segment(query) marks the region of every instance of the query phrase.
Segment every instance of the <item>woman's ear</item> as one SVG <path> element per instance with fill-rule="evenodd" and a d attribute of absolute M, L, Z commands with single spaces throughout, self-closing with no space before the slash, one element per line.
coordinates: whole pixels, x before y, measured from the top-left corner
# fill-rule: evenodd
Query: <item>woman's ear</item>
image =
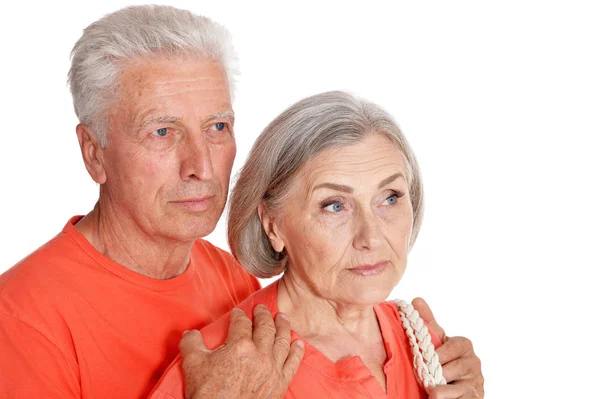
<path fill-rule="evenodd" d="M 102 156 L 103 154 L 103 149 L 98 142 L 94 133 L 91 131 L 89 127 L 83 124 L 77 124 L 76 131 L 85 166 L 88 172 L 94 181 L 99 184 L 104 184 L 106 181 L 106 173 Z"/>
<path fill-rule="evenodd" d="M 262 201 L 258 207 L 258 214 L 262 224 L 264 232 L 267 235 L 274 250 L 279 253 L 284 250 L 285 246 L 279 227 L 274 218 L 270 215 L 268 210 Z"/>

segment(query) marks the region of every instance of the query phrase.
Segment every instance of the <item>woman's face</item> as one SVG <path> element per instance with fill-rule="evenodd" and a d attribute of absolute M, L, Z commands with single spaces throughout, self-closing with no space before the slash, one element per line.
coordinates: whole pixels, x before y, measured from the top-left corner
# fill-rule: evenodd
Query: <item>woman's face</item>
<path fill-rule="evenodd" d="M 406 167 L 401 153 L 393 143 L 383 135 L 375 134 L 356 144 L 324 151 L 305 165 L 291 188 L 291 193 L 271 225 L 270 239 L 276 251 L 285 248 L 289 261 L 287 273 L 295 281 L 319 296 L 337 302 L 360 305 L 371 305 L 385 300 L 400 279 L 405 269 L 413 221 L 413 213 L 409 195 Z"/>

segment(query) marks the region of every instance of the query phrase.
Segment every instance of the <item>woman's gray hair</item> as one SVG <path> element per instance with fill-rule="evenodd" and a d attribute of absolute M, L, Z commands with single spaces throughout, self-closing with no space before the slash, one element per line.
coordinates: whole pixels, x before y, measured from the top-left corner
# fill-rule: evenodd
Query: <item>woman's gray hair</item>
<path fill-rule="evenodd" d="M 228 30 L 207 18 L 188 11 L 166 6 L 145 5 L 128 7 L 109 14 L 87 27 L 71 52 L 72 62 L 68 77 L 76 114 L 80 122 L 91 127 L 103 148 L 108 144 L 108 109 L 119 100 L 116 97 L 119 72 L 131 61 L 150 59 L 157 56 L 178 57 L 200 57 L 220 63 L 226 69 L 232 98 L 235 78 L 238 73 L 238 62 Z"/>
<path fill-rule="evenodd" d="M 318 94 L 301 100 L 284 111 L 267 126 L 254 144 L 240 173 L 229 202 L 228 231 L 228 242 L 234 256 L 248 271 L 258 277 L 267 278 L 281 273 L 286 267 L 285 253 L 275 253 L 259 219 L 258 208 L 262 201 L 268 210 L 277 212 L 293 186 L 293 179 L 307 162 L 326 149 L 342 147 L 358 143 L 369 135 L 380 134 L 390 139 L 402 153 L 408 174 L 409 194 L 413 209 L 413 226 L 410 247 L 415 243 L 421 224 L 423 211 L 423 192 L 419 168 L 415 157 L 400 129 L 392 117 L 379 106 L 341 91 L 334 91 Z"/>

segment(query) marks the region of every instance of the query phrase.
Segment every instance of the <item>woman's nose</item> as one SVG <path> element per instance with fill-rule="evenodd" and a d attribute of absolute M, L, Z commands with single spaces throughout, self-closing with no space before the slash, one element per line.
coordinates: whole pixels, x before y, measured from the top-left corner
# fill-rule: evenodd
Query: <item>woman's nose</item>
<path fill-rule="evenodd" d="M 376 215 L 371 212 L 361 212 L 356 216 L 355 231 L 353 245 L 356 250 L 372 250 L 377 248 L 382 244 L 383 239 Z"/>

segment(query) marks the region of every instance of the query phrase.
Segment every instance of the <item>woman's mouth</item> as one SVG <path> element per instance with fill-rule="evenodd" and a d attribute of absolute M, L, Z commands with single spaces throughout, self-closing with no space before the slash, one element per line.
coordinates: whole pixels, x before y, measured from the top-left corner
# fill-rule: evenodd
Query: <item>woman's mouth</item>
<path fill-rule="evenodd" d="M 371 264 L 361 265 L 353 268 L 347 269 L 353 273 L 362 276 L 372 276 L 377 275 L 384 271 L 384 269 L 388 266 L 389 262 L 387 261 L 383 261 L 375 264 Z"/>

